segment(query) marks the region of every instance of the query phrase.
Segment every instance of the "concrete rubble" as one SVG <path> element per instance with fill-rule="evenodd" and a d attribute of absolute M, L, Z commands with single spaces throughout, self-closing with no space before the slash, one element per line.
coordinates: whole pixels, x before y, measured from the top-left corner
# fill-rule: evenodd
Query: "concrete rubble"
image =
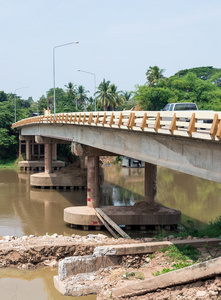
<path fill-rule="evenodd" d="M 122 261 L 122 256 L 129 255 L 137 255 L 147 253 L 152 253 L 164 247 L 172 245 L 171 241 L 165 241 L 161 242 L 154 242 L 122 245 L 100 246 L 94 249 L 93 255 L 82 257 L 69 257 L 59 262 L 59 275 L 54 277 L 54 285 L 58 291 L 65 295 L 78 296 L 93 294 L 98 294 L 105 284 L 108 284 L 108 277 L 104 278 L 100 276 L 104 270 L 106 274 L 119 266 Z M 164 284 L 158 284 L 162 281 L 159 277 L 153 278 L 143 287 L 143 283 L 131 285 L 121 289 L 113 289 L 113 294 L 117 298 L 138 295 L 143 292 L 165 287 L 176 283 L 175 277 L 177 280 L 177 284 L 193 281 L 200 278 L 201 275 L 207 277 L 212 274 L 212 275 L 221 273 L 221 258 L 218 260 L 220 267 L 215 270 L 214 271 L 217 261 L 213 262 L 213 261 L 202 263 L 198 265 L 194 265 L 188 272 L 187 268 L 180 270 L 177 275 L 173 272 L 169 274 L 175 274 L 170 280 L 170 275 Z M 196 240 L 183 240 L 179 242 L 183 245 L 188 243 L 198 245 L 207 243 L 216 244 L 221 241 L 217 239 L 204 239 Z M 153 288 L 148 290 L 148 287 L 151 281 Z M 203 267 L 205 270 L 204 274 L 202 271 Z M 185 277 L 185 271 L 187 274 Z"/>

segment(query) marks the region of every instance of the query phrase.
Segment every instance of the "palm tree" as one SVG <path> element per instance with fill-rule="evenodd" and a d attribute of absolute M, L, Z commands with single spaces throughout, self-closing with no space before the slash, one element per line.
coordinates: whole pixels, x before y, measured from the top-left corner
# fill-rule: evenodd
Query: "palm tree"
<path fill-rule="evenodd" d="M 107 111 L 107 109 L 111 102 L 112 98 L 112 96 L 110 90 L 110 81 L 105 81 L 105 79 L 103 79 L 103 80 L 98 87 L 98 91 L 94 94 L 97 95 L 96 99 L 98 100 L 97 103 L 97 105 L 102 105 L 104 111 Z"/>
<path fill-rule="evenodd" d="M 131 98 L 133 94 L 134 93 L 130 92 L 124 91 L 123 93 L 122 91 L 122 96 L 124 100 L 126 103 L 130 100 L 131 100 Z"/>
<path fill-rule="evenodd" d="M 76 85 L 75 85 L 71 82 L 70 82 L 66 85 L 65 86 L 67 89 L 68 94 L 72 96 L 73 94 L 74 96 L 75 90 Z"/>
<path fill-rule="evenodd" d="M 76 104 L 76 110 L 78 107 L 78 103 L 81 108 L 81 110 L 84 106 L 87 100 L 88 99 L 87 94 L 89 91 L 85 90 L 85 88 L 81 85 L 79 85 L 77 89 Z"/>
<path fill-rule="evenodd" d="M 111 100 L 110 105 L 109 105 L 112 110 L 115 110 L 116 106 L 121 105 L 123 103 L 123 99 L 122 94 L 121 96 L 122 91 L 117 91 L 117 86 L 115 84 L 111 84 L 110 87 Z"/>
<path fill-rule="evenodd" d="M 164 76 L 162 75 L 164 71 L 164 69 L 161 69 L 157 66 L 152 66 L 154 67 L 149 67 L 149 68 L 146 73 L 147 79 L 147 83 L 149 87 L 153 86 L 156 82 L 158 80 L 164 78 Z"/>

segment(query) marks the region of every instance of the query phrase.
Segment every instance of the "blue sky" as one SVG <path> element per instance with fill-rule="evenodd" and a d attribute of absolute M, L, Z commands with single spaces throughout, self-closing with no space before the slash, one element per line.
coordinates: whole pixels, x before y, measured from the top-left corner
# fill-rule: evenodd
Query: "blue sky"
<path fill-rule="evenodd" d="M 119 90 L 130 91 L 135 89 L 135 84 L 145 84 L 145 73 L 149 66 L 156 65 L 165 70 L 164 75 L 169 77 L 181 69 L 203 66 L 212 66 L 221 68 L 221 40 L 220 36 L 221 20 L 221 1 L 217 0 L 206 1 L 202 0 L 113 0 L 0 0 L 0 90 L 10 93 L 22 87 L 28 86 L 28 88 L 17 90 L 17 94 L 26 100 L 31 95 L 36 102 L 48 90 L 53 87 L 53 50 L 55 46 L 79 40 L 79 44 L 57 48 L 55 52 L 56 86 L 63 88 L 69 82 L 82 86 L 94 93 L 94 77 L 89 74 L 78 72 L 79 69 L 96 74 L 96 81 L 97 87 L 104 78 L 116 84 Z"/>

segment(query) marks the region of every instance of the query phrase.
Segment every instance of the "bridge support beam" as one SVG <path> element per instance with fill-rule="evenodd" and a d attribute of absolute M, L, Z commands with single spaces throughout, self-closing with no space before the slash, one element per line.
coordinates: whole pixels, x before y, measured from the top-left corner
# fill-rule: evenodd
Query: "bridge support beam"
<path fill-rule="evenodd" d="M 52 160 L 55 161 L 57 160 L 57 143 L 53 143 L 52 146 Z"/>
<path fill-rule="evenodd" d="M 31 160 L 31 140 L 26 140 L 26 160 L 29 161 Z"/>
<path fill-rule="evenodd" d="M 45 173 L 51 173 L 53 172 L 52 165 L 52 144 L 50 143 L 46 143 L 45 146 L 45 161 L 44 159 L 45 165 Z"/>
<path fill-rule="evenodd" d="M 93 208 L 99 207 L 99 156 L 88 156 L 87 163 L 87 206 Z"/>
<path fill-rule="evenodd" d="M 153 164 L 147 163 L 145 161 L 145 201 L 149 203 L 151 206 L 155 206 L 156 202 L 157 186 L 157 166 Z"/>

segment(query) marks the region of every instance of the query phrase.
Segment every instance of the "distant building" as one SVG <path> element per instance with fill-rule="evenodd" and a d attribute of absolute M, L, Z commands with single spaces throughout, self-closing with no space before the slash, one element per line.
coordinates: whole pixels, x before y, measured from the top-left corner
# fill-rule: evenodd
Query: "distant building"
<path fill-rule="evenodd" d="M 144 167 L 144 162 L 139 160 L 124 156 L 123 157 L 121 166 L 123 167 L 134 168 Z"/>

